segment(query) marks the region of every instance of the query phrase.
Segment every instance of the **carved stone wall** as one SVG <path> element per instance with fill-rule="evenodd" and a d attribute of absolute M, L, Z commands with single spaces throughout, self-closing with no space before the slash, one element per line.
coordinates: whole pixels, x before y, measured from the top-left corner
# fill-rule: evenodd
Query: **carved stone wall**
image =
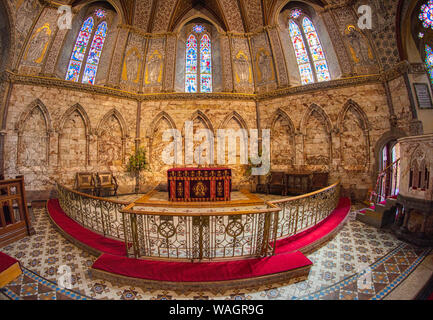
<path fill-rule="evenodd" d="M 272 168 L 279 170 L 289 170 L 326 171 L 330 172 L 331 181 L 341 180 L 346 195 L 353 196 L 359 199 L 364 199 L 368 190 L 375 181 L 374 163 L 379 160 L 374 158 L 374 145 L 390 129 L 389 122 L 389 113 L 384 90 L 382 84 L 341 88 L 317 92 L 313 95 L 305 95 L 301 94 L 261 101 L 259 105 L 261 129 L 271 128 L 271 141 Z M 410 128 L 404 127 L 405 132 Z"/>

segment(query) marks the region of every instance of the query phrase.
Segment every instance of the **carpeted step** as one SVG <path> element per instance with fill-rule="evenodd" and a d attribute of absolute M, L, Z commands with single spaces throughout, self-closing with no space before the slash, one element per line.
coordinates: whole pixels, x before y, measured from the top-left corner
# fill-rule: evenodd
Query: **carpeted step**
<path fill-rule="evenodd" d="M 17 277 L 21 275 L 22 272 L 19 263 L 19 261 L 1 252 L 0 253 L 0 288 L 4 287 L 5 286 L 9 283 L 16 279 Z"/>
<path fill-rule="evenodd" d="M 336 208 L 331 214 L 331 215 L 313 227 L 291 237 L 277 241 L 275 253 L 278 254 L 300 250 L 321 240 L 335 230 L 347 217 L 350 211 L 351 203 L 349 198 L 341 198 Z"/>
<path fill-rule="evenodd" d="M 275 274 L 307 267 L 311 267 L 312 262 L 300 252 L 297 251 L 263 258 L 247 259 L 233 261 L 215 262 L 202 262 L 198 263 L 184 262 L 173 262 L 137 259 L 123 257 L 106 254 L 101 255 L 92 265 L 92 269 L 103 271 L 112 274 L 138 279 L 172 282 L 214 282 L 247 279 Z"/>
<path fill-rule="evenodd" d="M 87 229 L 67 216 L 61 207 L 57 199 L 52 199 L 47 202 L 47 207 L 49 215 L 52 220 L 58 228 L 75 240 L 88 247 L 92 248 L 101 253 L 104 253 L 122 256 L 126 256 L 126 252 L 125 243 L 121 241 L 108 238 Z"/>

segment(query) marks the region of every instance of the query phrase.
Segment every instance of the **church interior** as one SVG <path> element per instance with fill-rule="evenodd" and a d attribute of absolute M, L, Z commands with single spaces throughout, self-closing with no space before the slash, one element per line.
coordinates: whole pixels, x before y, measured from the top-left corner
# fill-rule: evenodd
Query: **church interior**
<path fill-rule="evenodd" d="M 433 300 L 433 0 L 0 0 L 0 300 Z"/>

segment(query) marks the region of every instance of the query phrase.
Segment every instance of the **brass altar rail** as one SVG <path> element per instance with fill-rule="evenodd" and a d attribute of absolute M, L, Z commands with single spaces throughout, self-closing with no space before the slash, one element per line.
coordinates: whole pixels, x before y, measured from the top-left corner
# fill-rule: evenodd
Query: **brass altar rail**
<path fill-rule="evenodd" d="M 263 208 L 253 208 L 249 210 L 218 211 L 215 207 L 212 212 L 195 212 L 181 208 L 168 211 L 158 210 L 157 212 L 145 209 L 146 204 L 117 201 L 88 195 L 57 184 L 61 206 L 67 215 L 85 227 L 105 235 L 124 241 L 128 255 L 136 258 L 185 260 L 194 261 L 247 258 L 274 255 L 277 240 L 294 235 L 318 223 L 327 217 L 336 208 L 339 198 L 340 183 L 338 182 L 328 187 L 305 195 L 275 201 L 263 202 Z"/>
<path fill-rule="evenodd" d="M 278 239 L 290 237 L 314 226 L 328 217 L 337 206 L 340 196 L 340 180 L 330 186 L 307 194 L 274 201 L 270 201 L 270 204 L 276 205 L 281 208 L 279 215 L 277 235 Z"/>
<path fill-rule="evenodd" d="M 94 196 L 79 192 L 68 187 L 62 185 L 58 182 L 56 182 L 60 205 L 65 213 L 72 219 L 80 224 L 84 227 L 108 237 L 123 240 L 124 238 L 123 234 L 124 230 L 123 223 L 123 214 L 119 211 L 130 203 L 128 202 L 115 200 Z"/>

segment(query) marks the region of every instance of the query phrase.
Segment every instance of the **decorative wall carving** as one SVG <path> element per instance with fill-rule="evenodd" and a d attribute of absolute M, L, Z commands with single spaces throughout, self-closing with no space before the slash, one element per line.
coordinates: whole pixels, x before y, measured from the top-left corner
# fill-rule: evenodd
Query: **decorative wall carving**
<path fill-rule="evenodd" d="M 99 124 L 97 132 L 98 134 L 98 164 L 108 166 L 119 166 L 125 163 L 126 140 L 128 133 L 126 123 L 121 114 L 115 108 L 106 114 Z"/>

